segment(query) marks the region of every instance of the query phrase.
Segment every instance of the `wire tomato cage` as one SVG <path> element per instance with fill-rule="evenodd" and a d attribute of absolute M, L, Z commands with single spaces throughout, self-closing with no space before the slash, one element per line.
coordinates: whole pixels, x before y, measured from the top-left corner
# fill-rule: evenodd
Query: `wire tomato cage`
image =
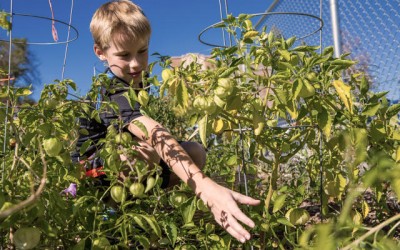
<path fill-rule="evenodd" d="M 64 60 L 62 67 L 62 74 L 61 79 L 64 79 L 64 73 L 68 51 L 68 46 L 70 42 L 77 40 L 79 36 L 79 32 L 72 24 L 72 15 L 74 7 L 74 0 L 71 0 L 71 5 L 69 19 L 68 23 L 54 18 L 54 15 L 52 7 L 51 0 L 49 0 L 50 9 L 52 17 L 48 17 L 30 14 L 20 13 L 15 13 L 13 10 L 13 0 L 10 0 L 10 11 L 2 13 L 9 18 L 10 30 L 8 30 L 8 39 L 4 39 L 0 37 L 0 42 L 7 43 L 9 44 L 8 53 L 8 68 L 7 77 L 4 79 L 0 79 L 0 86 L 6 86 L 6 93 L 9 93 L 11 86 L 11 82 L 16 79 L 11 74 L 11 63 L 13 48 L 13 44 L 40 45 L 51 45 L 64 44 L 66 45 L 65 49 Z M 25 30 L 30 27 L 36 29 L 42 25 L 31 26 L 36 22 L 32 21 L 32 20 L 36 20 L 37 22 L 44 21 L 46 22 L 51 21 L 52 32 L 53 41 L 29 40 L 25 36 L 23 40 L 13 40 L 13 32 L 20 29 Z M 6 141 L 7 135 L 7 131 L 8 115 L 10 107 L 10 102 L 6 96 L 5 107 L 0 107 L 1 109 L 5 110 L 4 115 L 4 140 L 1 155 L 5 155 L 7 143 Z M 67 31 L 66 39 L 59 41 L 59 38 L 57 30 L 55 26 L 57 24 L 61 25 L 68 30 Z M 19 25 L 18 19 L 23 19 L 25 18 L 32 19 L 20 26 Z M 5 169 L 5 158 L 3 158 L 2 167 L 3 173 Z M 18 107 L 19 109 L 28 108 L 34 108 L 32 107 Z M 4 176 L 1 177 L 3 185 L 4 183 Z M 73 36 L 71 38 L 71 30 L 74 32 Z"/>

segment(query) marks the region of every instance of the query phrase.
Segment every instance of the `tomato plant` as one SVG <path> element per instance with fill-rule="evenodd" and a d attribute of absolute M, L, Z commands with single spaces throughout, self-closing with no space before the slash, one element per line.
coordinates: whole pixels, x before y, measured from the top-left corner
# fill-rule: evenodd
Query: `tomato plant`
<path fill-rule="evenodd" d="M 159 97 L 129 89 L 125 96 L 131 105 L 138 101 L 144 106 L 142 111 L 167 127 L 180 141 L 190 137 L 200 141 L 208 148 L 208 160 L 204 171 L 218 182 L 230 188 L 263 200 L 261 206 L 244 208 L 256 223 L 251 241 L 245 245 L 234 240 L 215 223 L 206 204 L 192 195 L 191 190 L 183 184 L 167 189 L 160 189 L 161 167 L 151 167 L 139 160 L 131 148 L 137 142 L 122 130 L 123 121 L 118 119 L 108 128 L 106 137 L 96 142 L 89 140 L 79 149 L 83 152 L 90 147 L 98 147 L 98 157 L 104 160 L 104 176 L 100 178 L 85 177 L 83 166 L 72 161 L 70 155 L 74 151 L 78 133 L 88 133 L 78 128 L 77 117 L 86 117 L 99 121 L 101 112 L 116 109 L 115 103 L 98 99 L 100 87 L 109 88 L 113 83 L 103 74 L 93 79 L 93 87 L 84 98 L 69 99 L 69 92 L 75 89 L 75 83 L 70 80 L 58 81 L 45 87 L 37 104 L 17 106 L 17 99 L 31 93 L 29 88 L 0 88 L 1 98 L 7 98 L 9 109 L 6 113 L 6 103 L 0 102 L 0 143 L 5 146 L 0 158 L 2 163 L 0 198 L 0 246 L 17 246 L 28 243 L 37 248 L 71 248 L 84 249 L 89 247 L 191 249 L 279 248 L 284 249 L 320 247 L 324 249 L 383 248 L 393 249 L 398 247 L 398 210 L 389 208 L 391 203 L 396 204 L 400 190 L 400 133 L 398 116 L 400 104 L 390 104 L 384 93 L 370 92 L 368 77 L 362 72 L 346 73 L 356 62 L 349 60 L 347 54 L 334 59 L 332 46 L 319 51 L 316 46 L 300 45 L 296 38 L 285 38 L 271 31 L 255 31 L 247 14 L 236 17 L 230 16 L 219 27 L 226 29 L 233 37 L 235 46 L 227 48 L 215 48 L 209 61 L 211 68 L 204 69 L 196 62 L 171 68 L 168 60 L 162 60 L 161 86 L 157 75 L 146 79 L 145 83 L 159 86 Z M 27 240 L 23 233 L 32 230 L 34 239 Z M 73 182 L 76 192 L 64 192 Z M 100 181 L 110 183 L 101 186 Z M 122 161 L 120 155 L 128 159 Z"/>

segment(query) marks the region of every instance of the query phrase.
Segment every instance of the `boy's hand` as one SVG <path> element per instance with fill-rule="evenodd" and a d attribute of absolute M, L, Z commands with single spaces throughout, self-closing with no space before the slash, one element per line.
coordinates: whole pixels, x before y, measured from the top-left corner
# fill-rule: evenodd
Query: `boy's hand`
<path fill-rule="evenodd" d="M 239 222 L 243 223 L 251 228 L 255 226 L 254 222 L 239 209 L 238 204 L 244 204 L 253 206 L 258 205 L 260 201 L 252 198 L 233 191 L 219 185 L 210 179 L 206 177 L 202 181 L 201 185 L 196 188 L 196 193 L 209 207 L 217 223 L 223 227 L 226 231 L 239 241 L 243 243 L 251 238 L 250 234 Z"/>

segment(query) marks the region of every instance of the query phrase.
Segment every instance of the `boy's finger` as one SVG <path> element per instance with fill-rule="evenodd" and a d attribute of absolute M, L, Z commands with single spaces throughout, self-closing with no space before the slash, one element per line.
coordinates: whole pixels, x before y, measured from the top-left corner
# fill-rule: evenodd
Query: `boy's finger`
<path fill-rule="evenodd" d="M 227 232 L 232 236 L 239 241 L 243 243 L 248 239 L 250 239 L 250 235 L 242 226 L 242 229 L 237 229 L 237 225 L 236 227 L 234 227 L 234 223 L 232 222 L 231 223 L 231 224 L 222 225 Z M 234 220 L 234 218 L 232 218 L 232 221 Z M 236 222 L 238 225 L 237 221 Z M 239 225 L 241 228 L 240 224 Z"/>
<path fill-rule="evenodd" d="M 239 204 L 250 205 L 258 205 L 260 202 L 260 200 L 257 200 L 248 196 L 246 196 L 236 192 L 235 193 L 234 191 L 233 196 L 237 202 L 241 203 Z"/>
<path fill-rule="evenodd" d="M 243 223 L 251 228 L 253 228 L 255 225 L 255 223 L 248 217 L 238 208 L 237 207 L 237 211 L 235 208 L 232 212 L 232 216 Z"/>

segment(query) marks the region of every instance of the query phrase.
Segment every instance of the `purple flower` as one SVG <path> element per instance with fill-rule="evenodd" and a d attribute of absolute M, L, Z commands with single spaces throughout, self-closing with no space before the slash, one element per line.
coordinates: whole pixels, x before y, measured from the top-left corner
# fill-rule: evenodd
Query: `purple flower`
<path fill-rule="evenodd" d="M 65 193 L 68 198 L 68 195 L 71 195 L 72 197 L 76 197 L 77 188 L 77 184 L 75 183 L 71 183 L 68 188 L 64 189 L 61 193 L 61 194 L 64 193 Z"/>

